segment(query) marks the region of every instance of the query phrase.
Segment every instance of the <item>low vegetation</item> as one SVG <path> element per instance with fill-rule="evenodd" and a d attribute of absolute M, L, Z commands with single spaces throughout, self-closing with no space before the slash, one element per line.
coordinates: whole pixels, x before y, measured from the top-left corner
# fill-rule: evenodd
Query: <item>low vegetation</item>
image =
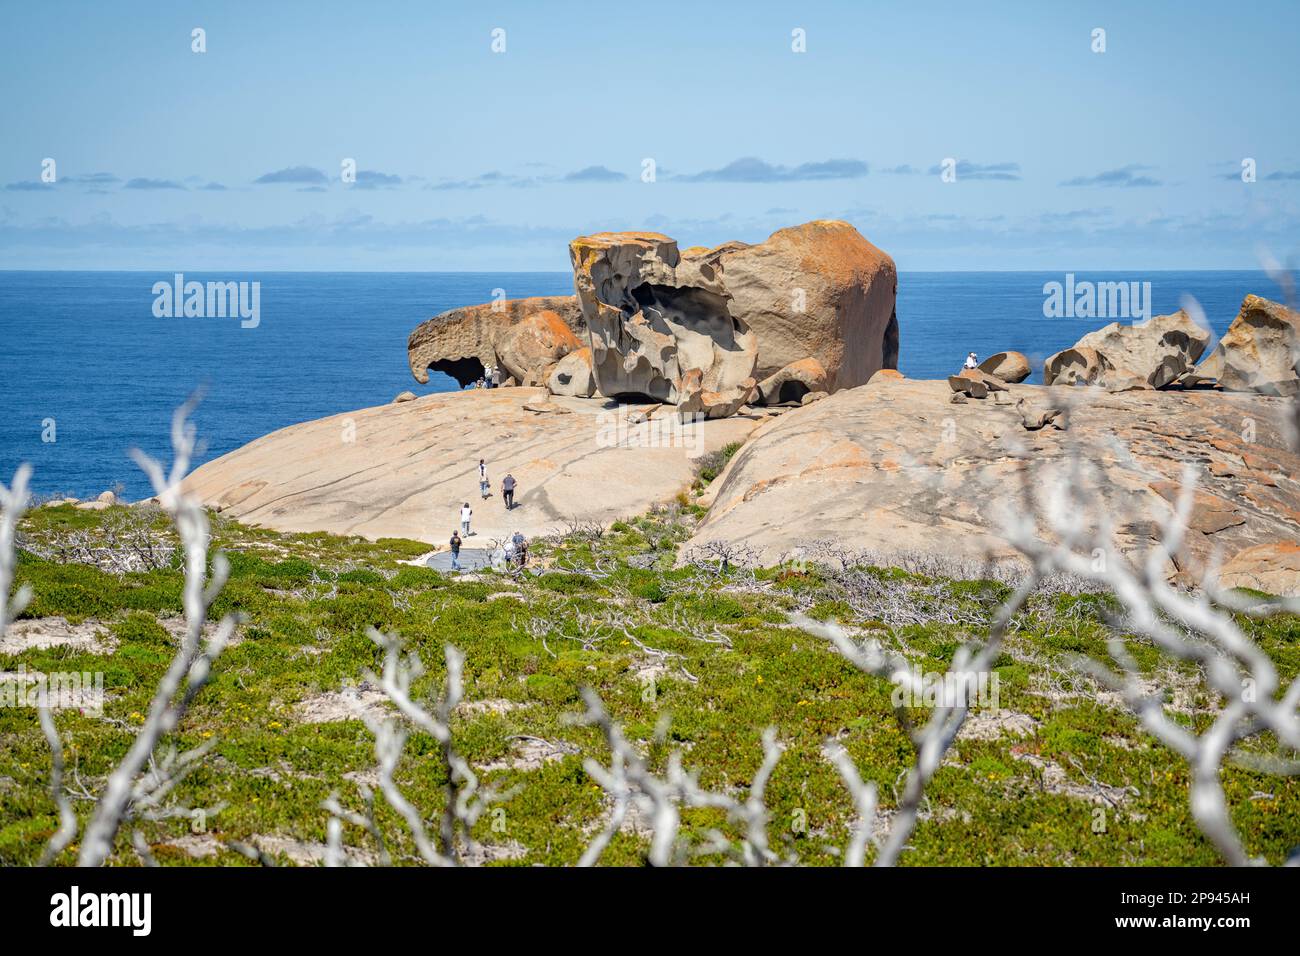
<path fill-rule="evenodd" d="M 703 787 L 744 797 L 763 759 L 762 729 L 773 725 L 785 751 L 766 786 L 769 845 L 779 859 L 838 865 L 854 819 L 854 806 L 824 748 L 836 740 L 877 790 L 886 822 L 915 754 L 895 715 L 892 682 L 859 672 L 828 644 L 789 622 L 797 611 L 874 638 L 924 672 L 944 672 L 964 643 L 985 638 L 994 612 L 1011 590 L 1003 580 L 949 580 L 937 570 L 884 570 L 813 552 L 786 566 L 761 570 L 708 556 L 676 557 L 700 511 L 674 504 L 601 530 L 575 523 L 533 546 L 527 572 L 444 575 L 413 561 L 431 547 L 418 541 L 274 533 L 214 519 L 213 544 L 229 556 L 230 577 L 209 616 L 241 611 L 245 621 L 172 738 L 177 749 L 212 748 L 168 798 L 174 813 L 141 823 L 143 854 L 120 839 L 116 864 L 149 857 L 164 865 L 319 862 L 325 856 L 329 801 L 360 810 L 375 782 L 375 737 L 361 717 L 389 707 L 373 680 L 385 658 L 368 629 L 398 635 L 428 670 L 413 685 L 413 695 L 435 697 L 444 678 L 444 645 L 453 644 L 464 654 L 464 699 L 450 719 L 459 752 L 504 799 L 475 823 L 476 862 L 499 865 L 574 864 L 609 816 L 610 800 L 584 768 L 583 757 L 608 760 L 600 729 L 576 721 L 589 687 L 652 767 L 662 768 L 675 750 Z M 1079 656 L 1106 661 L 1113 599 L 1087 591 L 1045 587 L 1016 615 L 996 662 L 998 707 L 976 708 L 931 784 L 903 865 L 1215 865 L 1222 860 L 1190 816 L 1186 763 L 1143 731 L 1128 709 L 1077 666 Z M 177 647 L 183 577 L 171 552 L 152 552 L 130 571 L 111 552 L 136 540 L 130 529 L 144 522 L 165 543 L 167 523 L 145 509 L 83 510 L 56 504 L 31 511 L 22 525 L 16 579 L 34 593 L 17 626 L 38 618 L 47 634 L 82 635 L 28 650 L 6 637 L 0 672 L 103 672 L 107 698 L 101 713 L 55 710 L 67 765 L 63 780 L 79 816 L 130 742 Z M 51 756 L 33 707 L 0 707 L 0 865 L 35 864 L 60 821 L 50 793 Z M 1222 773 L 1232 818 L 1249 853 L 1282 863 L 1300 843 L 1300 780 L 1265 773 L 1259 762 L 1242 753 Z M 1193 663 L 1175 664 L 1139 639 L 1131 643 L 1143 674 L 1170 692 L 1172 709 L 1188 726 L 1204 729 L 1215 702 Z M 396 776 L 404 794 L 429 822 L 440 815 L 448 780 L 433 736 L 411 731 Z M 344 842 L 356 860 L 419 862 L 405 826 L 383 801 L 374 800 L 384 850 L 356 819 L 344 824 Z M 1300 668 L 1300 617 L 1238 621 L 1290 682 Z M 642 864 L 649 844 L 644 822 L 631 817 L 601 855 L 602 864 Z M 708 833 L 735 829 L 715 808 L 683 810 L 683 833 L 701 848 L 696 861 L 709 864 Z M 918 706 L 903 711 L 918 726 L 928 715 Z M 54 862 L 73 863 L 75 843 Z"/>

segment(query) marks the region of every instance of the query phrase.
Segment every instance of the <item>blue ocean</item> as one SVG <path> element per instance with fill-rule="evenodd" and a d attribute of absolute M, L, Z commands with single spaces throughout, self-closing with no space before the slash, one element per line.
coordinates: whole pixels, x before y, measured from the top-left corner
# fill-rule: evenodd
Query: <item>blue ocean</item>
<path fill-rule="evenodd" d="M 497 288 L 510 297 L 572 293 L 569 273 L 328 273 L 186 274 L 187 281 L 260 281 L 260 324 L 242 329 L 239 318 L 156 318 L 152 286 L 173 277 L 157 273 L 0 271 L 0 475 L 6 483 L 20 461 L 33 463 L 35 492 L 86 497 L 120 485 L 131 498 L 149 494 L 147 483 L 126 454 L 131 446 L 164 455 L 171 413 L 197 386 L 205 388 L 205 399 L 195 419 L 205 443 L 202 461 L 225 453 L 272 430 L 313 418 L 389 402 L 399 391 L 444 391 L 456 388 L 454 379 L 434 373 L 427 387 L 414 383 L 405 361 L 406 336 L 417 323 L 449 308 L 491 300 Z M 955 372 L 969 350 L 982 357 L 1010 348 L 1028 354 L 1041 381 L 1041 360 L 1110 320 L 1044 317 L 1045 283 L 1066 281 L 1063 273 L 904 273 L 899 278 L 900 370 L 911 378 L 936 378 Z M 1263 272 L 1077 273 L 1076 281 L 1151 282 L 1152 314 L 1172 312 L 1189 293 L 1200 302 L 1217 335 L 1228 326 L 1247 292 L 1280 300 L 1282 292 Z"/>

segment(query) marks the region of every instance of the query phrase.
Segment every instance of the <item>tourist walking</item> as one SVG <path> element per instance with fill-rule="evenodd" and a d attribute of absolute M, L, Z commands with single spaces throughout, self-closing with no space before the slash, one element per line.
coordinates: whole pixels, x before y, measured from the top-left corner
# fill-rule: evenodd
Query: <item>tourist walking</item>
<path fill-rule="evenodd" d="M 491 495 L 490 488 L 490 483 L 488 478 L 484 459 L 480 459 L 478 466 L 481 497 L 484 501 Z"/>
<path fill-rule="evenodd" d="M 472 533 L 470 529 L 472 514 L 472 510 L 468 502 L 465 502 L 461 508 L 460 517 L 462 531 L 465 536 L 470 536 Z"/>
<path fill-rule="evenodd" d="M 510 472 L 506 474 L 502 481 L 503 500 L 504 499 L 507 510 L 512 510 L 514 502 L 514 495 L 516 487 L 516 481 Z"/>
<path fill-rule="evenodd" d="M 524 567 L 526 563 L 528 546 L 527 540 L 517 529 L 511 539 L 519 567 Z"/>
<path fill-rule="evenodd" d="M 451 561 L 451 565 L 452 569 L 457 571 L 461 570 L 459 562 L 459 557 L 462 541 L 460 536 L 454 529 L 450 539 Z"/>
<path fill-rule="evenodd" d="M 500 367 L 493 367 L 492 374 L 492 387 L 496 388 L 501 386 L 503 378 L 502 376 Z"/>

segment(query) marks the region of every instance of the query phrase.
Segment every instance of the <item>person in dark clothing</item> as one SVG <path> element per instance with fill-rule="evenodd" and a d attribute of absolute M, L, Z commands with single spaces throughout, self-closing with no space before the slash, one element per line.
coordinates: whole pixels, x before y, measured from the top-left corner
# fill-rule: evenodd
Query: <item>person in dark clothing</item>
<path fill-rule="evenodd" d="M 459 563 L 459 556 L 461 548 L 462 540 L 457 531 L 454 530 L 450 540 L 450 546 L 453 570 L 461 570 Z"/>
<path fill-rule="evenodd" d="M 511 473 L 507 473 L 507 475 L 502 479 L 501 486 L 504 501 L 508 510 L 512 510 L 514 502 L 514 494 L 516 486 L 516 481 Z"/>
<path fill-rule="evenodd" d="M 515 557 L 519 566 L 524 567 L 526 563 L 528 546 L 527 540 L 520 531 L 515 531 L 512 537 L 511 542 L 514 547 Z"/>

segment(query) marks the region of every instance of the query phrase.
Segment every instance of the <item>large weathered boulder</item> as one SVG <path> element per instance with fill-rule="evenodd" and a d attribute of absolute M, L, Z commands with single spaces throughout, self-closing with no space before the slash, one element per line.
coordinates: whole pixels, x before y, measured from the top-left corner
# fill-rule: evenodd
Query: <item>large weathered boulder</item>
<path fill-rule="evenodd" d="M 658 233 L 601 233 L 576 239 L 569 245 L 577 295 L 590 336 L 593 372 L 600 395 L 619 400 L 647 399 L 678 405 L 683 376 L 692 369 L 700 372 L 698 388 L 721 395 L 730 394 L 753 376 L 757 355 L 757 338 L 747 324 L 732 314 L 727 291 L 714 267 L 702 260 L 682 260 L 675 241 Z"/>
<path fill-rule="evenodd" d="M 1114 366 L 1146 379 L 1151 388 L 1162 388 L 1193 367 L 1207 347 L 1211 336 L 1210 330 L 1196 323 L 1183 309 L 1171 314 L 1156 316 L 1146 321 L 1127 325 L 1116 322 L 1085 335 L 1075 346 L 1095 348 Z"/>
<path fill-rule="evenodd" d="M 557 317 L 580 342 L 585 338 L 586 330 L 576 296 L 546 296 L 494 302 L 448 310 L 426 321 L 413 330 L 408 339 L 408 363 L 416 381 L 427 383 L 429 369 L 449 374 L 464 388 L 477 380 L 487 366 L 501 366 L 513 372 L 512 366 L 521 367 L 526 363 L 510 352 L 507 341 L 514 326 L 539 313 L 548 312 Z M 519 338 L 517 344 L 535 345 L 535 339 L 525 335 Z"/>
<path fill-rule="evenodd" d="M 809 357 L 792 363 L 782 368 L 758 384 L 754 404 L 767 406 L 782 405 L 799 405 L 808 393 L 828 392 L 827 373 L 817 359 Z"/>
<path fill-rule="evenodd" d="M 1210 331 L 1199 325 L 1182 309 L 1174 313 L 1127 325 L 1116 322 L 1083 336 L 1073 347 L 1048 358 L 1045 367 L 1045 384 L 1082 382 L 1116 390 L 1139 388 L 1166 388 L 1192 369 L 1209 343 Z"/>
<path fill-rule="evenodd" d="M 867 241 L 851 224 L 836 220 L 817 220 L 775 232 L 761 244 L 729 242 L 708 251 L 691 251 L 682 258 L 714 272 L 726 290 L 730 314 L 753 331 L 758 337 L 758 364 L 754 375 L 761 381 L 789 365 L 811 356 L 826 370 L 829 391 L 864 385 L 878 369 L 897 367 L 899 338 L 895 307 L 897 273 L 893 258 Z"/>
<path fill-rule="evenodd" d="M 584 346 L 559 314 L 548 308 L 532 313 L 508 328 L 496 343 L 502 366 L 522 385 L 528 386 L 545 384 L 558 361 Z"/>
<path fill-rule="evenodd" d="M 1253 295 L 1247 295 L 1238 314 L 1212 354 L 1197 370 L 1199 376 L 1216 378 L 1223 388 L 1234 391 L 1252 391 L 1277 395 L 1294 395 L 1300 392 L 1300 314 L 1278 303 Z"/>
<path fill-rule="evenodd" d="M 1004 351 L 993 355 L 978 365 L 979 369 L 1005 382 L 1012 383 L 1021 383 L 1031 374 L 1031 367 L 1028 358 L 1022 353 L 1015 351 Z"/>
<path fill-rule="evenodd" d="M 585 346 L 568 354 L 557 362 L 547 382 L 548 389 L 554 395 L 570 396 L 588 398 L 595 395 L 596 389 L 592 368 L 590 347 Z"/>
<path fill-rule="evenodd" d="M 683 552 L 718 541 L 750 548 L 765 562 L 776 563 L 800 548 L 806 561 L 839 549 L 868 552 L 870 561 L 905 561 L 921 552 L 978 575 L 985 558 L 1004 561 L 1017 557 L 1004 536 L 1007 519 L 1021 513 L 1022 475 L 1039 500 L 1072 488 L 1075 449 L 1089 468 L 1104 470 L 1099 501 L 1124 550 L 1139 553 L 1149 548 L 1175 506 L 1170 498 L 1187 462 L 1203 463 L 1191 528 L 1178 555 L 1178 568 L 1194 577 L 1218 551 L 1238 582 L 1295 594 L 1297 553 L 1284 545 L 1300 541 L 1300 455 L 1286 447 L 1280 422 L 1291 401 L 1276 397 L 1203 391 L 1106 392 L 1101 390 L 1014 386 L 1024 404 L 973 401 L 955 408 L 947 382 L 876 378 L 865 387 L 838 392 L 813 405 L 765 421 L 714 483 L 718 488 L 710 511 Z M 1243 438 L 1242 420 L 1254 422 L 1253 434 Z M 1284 573 L 1265 577 L 1274 558 Z M 1059 412 L 1069 403 L 1068 422 Z"/>

